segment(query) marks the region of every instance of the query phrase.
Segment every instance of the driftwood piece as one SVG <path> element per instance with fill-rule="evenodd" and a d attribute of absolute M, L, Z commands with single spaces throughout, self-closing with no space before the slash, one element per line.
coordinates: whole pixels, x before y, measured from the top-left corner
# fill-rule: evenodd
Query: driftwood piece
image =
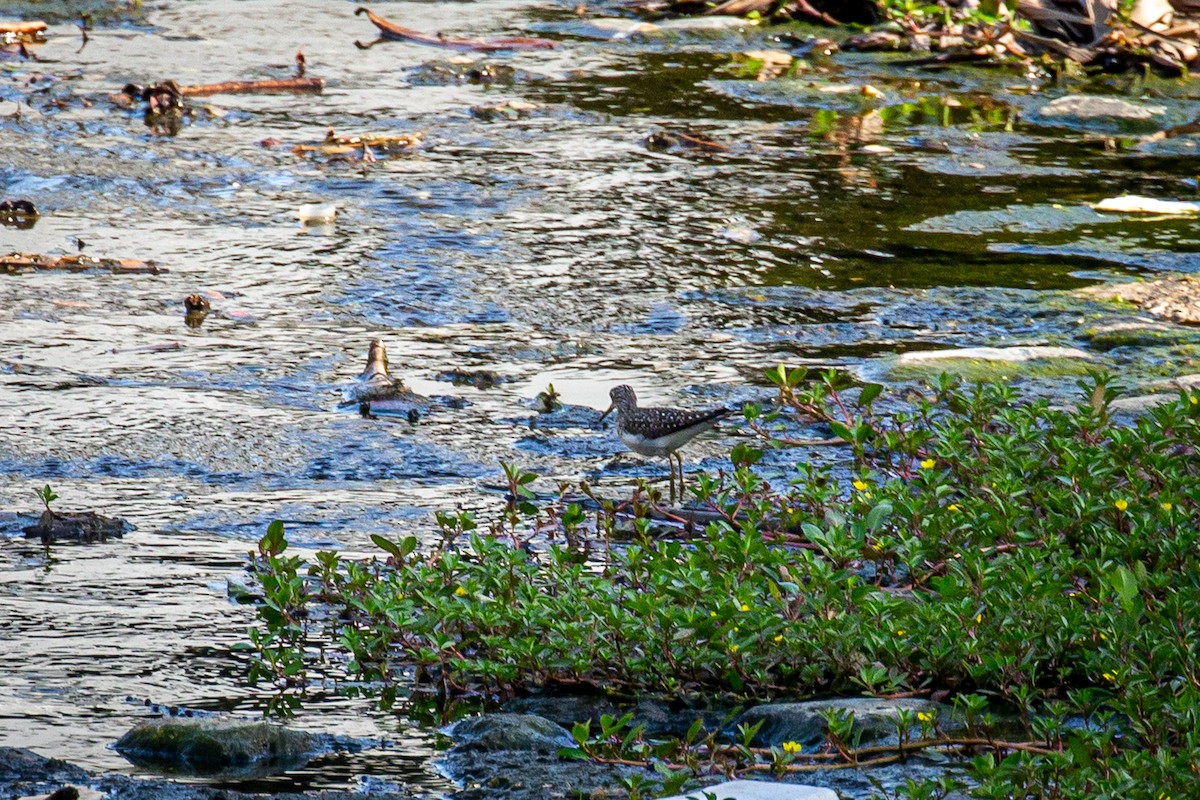
<path fill-rule="evenodd" d="M 554 48 L 557 44 L 550 40 L 532 37 L 503 37 L 491 39 L 463 38 L 446 36 L 442 34 L 428 34 L 401 26 L 362 7 L 355 10 L 356 15 L 366 14 L 369 20 L 379 29 L 381 37 L 385 39 L 409 41 L 440 47 L 481 52 L 490 52 L 508 50 L 541 50 Z M 356 42 L 359 47 L 365 49 L 369 47 Z"/>
<path fill-rule="evenodd" d="M 233 81 L 210 84 L 186 86 L 179 87 L 180 94 L 186 97 L 195 97 L 226 94 L 287 93 L 292 92 L 305 93 L 309 92 L 318 93 L 323 92 L 324 80 L 320 78 L 309 78 L 297 77 L 285 79 L 273 79 L 250 81 Z"/>
<path fill-rule="evenodd" d="M 12 22 L 0 21 L 0 34 L 12 34 L 13 36 L 35 38 L 44 36 L 47 26 L 45 22 L 38 20 L 33 21 L 20 21 Z"/>
<path fill-rule="evenodd" d="M 6 256 L 0 256 L 0 274 L 17 274 L 40 270 L 74 272 L 81 272 L 93 270 L 104 270 L 117 274 L 149 274 L 156 275 L 168 272 L 167 268 L 161 267 L 152 261 L 95 257 L 84 255 L 75 255 L 58 257 L 38 254 L 29 254 L 16 252 Z"/>

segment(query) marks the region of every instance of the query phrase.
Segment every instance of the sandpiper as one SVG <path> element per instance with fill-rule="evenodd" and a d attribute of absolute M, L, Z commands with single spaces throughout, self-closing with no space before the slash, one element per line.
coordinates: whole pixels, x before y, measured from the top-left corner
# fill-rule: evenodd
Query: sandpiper
<path fill-rule="evenodd" d="M 629 385 L 618 385 L 610 391 L 611 404 L 601 417 L 601 422 L 615 409 L 617 413 L 617 435 L 630 450 L 642 455 L 667 458 L 671 467 L 671 501 L 675 499 L 675 470 L 677 461 L 679 476 L 679 495 L 683 497 L 683 461 L 676 451 L 696 436 L 712 427 L 731 410 L 724 408 L 696 411 L 659 407 L 638 408 L 635 391 Z"/>

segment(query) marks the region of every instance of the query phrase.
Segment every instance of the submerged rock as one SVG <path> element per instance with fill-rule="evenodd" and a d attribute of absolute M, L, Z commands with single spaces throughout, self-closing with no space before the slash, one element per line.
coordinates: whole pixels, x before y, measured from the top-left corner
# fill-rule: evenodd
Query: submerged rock
<path fill-rule="evenodd" d="M 1117 97 L 1094 95 L 1069 95 L 1049 102 L 1036 111 L 1032 120 L 1043 124 L 1103 130 L 1147 130 L 1158 126 L 1157 120 L 1166 112 L 1166 107 L 1157 105 L 1139 105 Z"/>
<path fill-rule="evenodd" d="M 0 747 L 0 798 L 14 798 L 48 794 L 47 800 L 68 800 L 72 797 L 84 796 L 90 798 L 103 796 L 109 800 L 260 800 L 264 795 L 239 792 L 220 787 L 156 779 L 136 778 L 123 775 L 92 775 L 80 767 L 60 760 L 47 758 L 24 748 Z M 272 794 L 273 800 L 413 800 L 414 794 L 397 786 L 390 786 L 384 789 L 330 790 Z M 74 785 L 90 787 L 81 793 Z"/>
<path fill-rule="evenodd" d="M 934 714 L 943 730 L 961 727 L 951 707 L 918 698 L 889 699 L 863 697 L 859 698 L 840 698 L 790 703 L 775 703 L 760 705 L 747 710 L 735 720 L 732 726 L 762 724 L 752 743 L 760 747 L 779 746 L 790 740 L 806 746 L 816 746 L 825 740 L 828 730 L 825 716 L 829 711 L 853 713 L 853 732 L 862 744 L 874 742 L 895 741 L 897 737 L 897 722 L 901 711 Z"/>
<path fill-rule="evenodd" d="M 115 749 L 132 762 L 140 766 L 151 766 L 174 772 L 207 774 L 245 771 L 248 766 L 264 773 L 303 765 L 314 754 L 326 748 L 321 738 L 315 735 L 264 722 L 183 718 L 168 718 L 141 723 L 122 736 L 115 744 Z"/>
<path fill-rule="evenodd" d="M 454 724 L 448 729 L 456 744 L 456 748 L 489 751 L 547 751 L 554 752 L 563 747 L 574 747 L 574 742 L 563 727 L 548 719 L 534 714 L 506 713 L 502 712 L 464 719 Z"/>

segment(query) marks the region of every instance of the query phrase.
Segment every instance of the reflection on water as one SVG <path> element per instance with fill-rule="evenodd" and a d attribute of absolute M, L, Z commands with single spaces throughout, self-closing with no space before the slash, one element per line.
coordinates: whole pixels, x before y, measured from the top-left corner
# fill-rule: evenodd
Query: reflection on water
<path fill-rule="evenodd" d="M 733 54 L 781 46 L 763 31 L 597 41 L 572 36 L 571 11 L 489 0 L 466 7 L 414 2 L 378 8 L 413 28 L 469 33 L 537 30 L 564 38 L 557 51 L 489 56 L 486 69 L 414 44 L 391 43 L 360 52 L 351 43 L 370 34 L 346 7 L 317 2 L 199 0 L 149 10 L 146 25 L 97 28 L 81 52 L 75 27 L 57 24 L 38 64 L 18 64 L 0 87 L 0 196 L 33 198 L 44 215 L 33 228 L 0 227 L 0 251 L 75 252 L 159 261 L 164 275 L 0 274 L 0 563 L 0 740 L 96 768 L 129 769 L 107 745 L 147 712 L 141 701 L 256 714 L 264 703 L 232 651 L 253 613 L 226 600 L 225 584 L 270 519 L 284 519 L 296 544 L 369 552 L 369 534 L 426 533 L 433 508 L 496 509 L 498 462 L 512 460 L 556 479 L 593 478 L 615 494 L 642 477 L 666 478 L 662 463 L 608 469 L 621 446 L 583 410 L 535 427 L 534 396 L 552 381 L 566 403 L 603 409 L 612 383 L 631 382 L 645 401 L 699 405 L 769 396 L 760 368 L 781 360 L 880 373 L 888 355 L 914 349 L 1073 338 L 1080 312 L 1058 292 L 1156 263 L 1130 254 L 1169 249 L 1172 268 L 1194 270 L 1197 244 L 1184 224 L 1099 218 L 1083 202 L 1117 191 L 1181 192 L 1191 166 L 1165 160 L 1149 175 L 1134 155 L 1022 123 L 1041 87 L 1022 74 L 930 73 L 847 56 L 762 82 Z M 330 694 L 309 704 L 297 725 L 394 742 L 374 754 L 329 757 L 287 779 L 299 785 L 340 784 L 369 765 L 436 790 L 446 784 L 427 768 L 431 734 L 404 717 Z M 155 135 L 107 98 L 125 84 L 287 77 L 297 48 L 328 87 L 321 96 L 212 96 L 174 138 Z M 393 372 L 420 393 L 451 398 L 418 423 L 366 419 L 336 406 L 375 336 L 386 340 Z M 36 511 L 35 487 L 52 484 L 63 509 L 87 508 L 128 518 L 139 530 L 103 546 L 42 548 L 20 539 L 13 513 Z M 323 140 L 326 132 L 426 135 L 417 151 L 362 164 L 300 159 L 289 147 Z M 647 135 L 664 130 L 689 131 L 726 149 L 647 148 Z M 687 462 L 719 466 L 731 433 L 690 445 Z M 494 370 L 507 380 L 485 389 L 437 379 L 447 370 Z M 300 228 L 298 206 L 333 202 L 339 210 L 333 225 Z M 202 291 L 213 309 L 199 324 L 185 325 L 183 298 Z M 520 114 L 470 112 L 521 99 Z M 1116 353 L 1097 363 L 1129 369 L 1131 357 Z M 844 92 L 869 82 L 879 94 Z"/>

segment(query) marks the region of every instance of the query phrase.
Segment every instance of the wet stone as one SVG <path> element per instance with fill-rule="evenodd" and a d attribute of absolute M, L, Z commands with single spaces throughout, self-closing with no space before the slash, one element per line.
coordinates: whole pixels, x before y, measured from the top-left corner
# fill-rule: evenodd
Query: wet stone
<path fill-rule="evenodd" d="M 993 347 L 979 347 L 929 351 L 915 351 L 901 354 L 897 359 L 897 364 L 909 364 L 958 360 L 972 360 L 1010 362 L 1015 363 L 1046 359 L 1089 359 L 1093 357 L 1088 353 L 1075 348 L 1052 346 L 1014 346 L 1001 348 Z"/>
<path fill-rule="evenodd" d="M 829 789 L 797 784 L 792 784 L 769 781 L 738 780 L 708 786 L 692 792 L 672 796 L 663 800 L 700 800 L 707 797 L 714 797 L 718 800 L 838 800 L 837 794 Z"/>
<path fill-rule="evenodd" d="M 1157 127 L 1156 120 L 1166 112 L 1165 106 L 1136 104 L 1120 98 L 1095 95 L 1071 95 L 1056 99 L 1038 109 L 1032 119 L 1043 124 L 1106 130 L 1148 130 Z"/>
<path fill-rule="evenodd" d="M 26 538 L 38 538 L 47 543 L 57 541 L 102 542 L 110 538 L 121 538 L 127 532 L 135 530 L 131 524 L 120 518 L 109 518 L 91 511 L 68 513 L 44 511 L 36 524 L 22 528 Z"/>
<path fill-rule="evenodd" d="M 762 724 L 753 742 L 760 747 L 780 746 L 785 742 L 793 741 L 811 747 L 823 742 L 829 729 L 824 715 L 830 711 L 853 714 L 853 731 L 861 744 L 892 742 L 897 740 L 897 721 L 901 711 L 935 714 L 943 730 L 961 726 L 950 707 L 927 700 L 914 698 L 904 698 L 891 700 L 879 698 L 845 698 L 791 703 L 774 703 L 757 706 L 747 710 L 731 726 Z"/>
<path fill-rule="evenodd" d="M 450 727 L 449 732 L 456 742 L 456 748 L 489 751 L 509 750 L 522 751 L 556 751 L 562 747 L 574 747 L 574 742 L 563 727 L 552 721 L 534 714 L 506 713 L 495 713 L 464 719 Z"/>
<path fill-rule="evenodd" d="M 1200 279 L 1187 276 L 1179 276 L 1150 281 L 1103 285 L 1079 290 L 1079 295 L 1098 299 L 1130 303 L 1139 307 L 1153 316 L 1184 324 L 1200 324 Z"/>
<path fill-rule="evenodd" d="M 247 767 L 261 767 L 268 771 L 298 766 L 308 761 L 309 757 L 323 748 L 321 739 L 311 734 L 263 722 L 248 722 L 233 720 L 206 720 L 187 718 L 169 718 L 142 723 L 127 732 L 115 743 L 115 749 L 135 764 L 166 769 L 175 772 L 202 774 L 222 773 Z"/>
<path fill-rule="evenodd" d="M 1107 351 L 1123 347 L 1146 347 L 1186 343 L 1200 340 L 1200 332 L 1147 320 L 1129 320 L 1094 326 L 1086 329 L 1083 333 L 1092 348 L 1101 351 Z"/>

